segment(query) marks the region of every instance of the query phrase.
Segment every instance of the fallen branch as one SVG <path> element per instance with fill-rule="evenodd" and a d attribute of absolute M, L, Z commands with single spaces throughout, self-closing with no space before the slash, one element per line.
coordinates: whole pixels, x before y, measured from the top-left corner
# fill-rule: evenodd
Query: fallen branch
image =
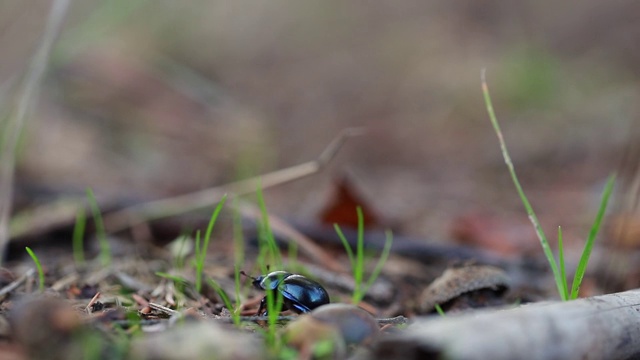
<path fill-rule="evenodd" d="M 434 318 L 419 318 L 401 334 L 381 339 L 373 349 L 373 358 L 395 358 L 414 359 L 432 356 L 440 358 L 473 360 L 478 359 L 623 359 L 640 358 L 640 289 L 629 291 L 566 302 L 550 302 L 526 305 L 513 309 L 498 311 L 485 311 Z"/>
<path fill-rule="evenodd" d="M 263 189 L 279 185 L 317 173 L 330 161 L 348 138 L 362 134 L 363 130 L 359 128 L 347 128 L 342 131 L 327 147 L 317 159 L 298 165 L 244 180 L 195 192 L 136 205 L 105 215 L 104 219 L 105 227 L 108 232 L 116 232 L 149 221 L 181 214 L 213 206 L 218 203 L 225 194 L 229 194 L 229 197 L 239 196 L 255 192 L 259 185 Z"/>
<path fill-rule="evenodd" d="M 0 290 L 0 301 L 3 301 L 6 296 L 7 295 L 13 291 L 26 281 L 27 279 L 31 277 L 35 274 L 35 270 L 34 268 L 30 268 L 20 277 L 1 289 Z"/>
<path fill-rule="evenodd" d="M 169 308 L 156 303 L 150 302 L 148 304 L 151 309 L 164 313 L 167 315 L 171 316 L 175 314 L 178 314 L 179 312 L 175 310 Z"/>

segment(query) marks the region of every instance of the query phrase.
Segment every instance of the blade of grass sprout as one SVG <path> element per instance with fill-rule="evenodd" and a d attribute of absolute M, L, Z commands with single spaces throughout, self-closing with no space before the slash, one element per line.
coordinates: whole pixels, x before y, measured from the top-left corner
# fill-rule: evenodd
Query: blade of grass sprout
<path fill-rule="evenodd" d="M 195 261 L 196 279 L 196 292 L 200 294 L 201 286 L 201 277 L 203 269 L 204 263 L 201 256 L 201 241 L 200 230 L 197 230 L 195 238 L 195 256 L 194 263 Z"/>
<path fill-rule="evenodd" d="M 242 219 L 239 211 L 238 210 L 238 198 L 234 197 L 232 200 L 233 204 L 233 210 L 232 214 L 233 220 L 233 229 L 234 251 L 234 290 L 236 299 L 241 299 L 241 278 L 240 273 L 244 260 L 244 237 L 242 229 Z"/>
<path fill-rule="evenodd" d="M 256 191 L 256 195 L 261 215 L 261 226 L 260 230 L 261 240 L 259 243 L 259 253 L 257 262 L 260 264 L 261 269 L 265 274 L 268 270 L 268 265 L 272 265 L 279 269 L 282 269 L 282 260 L 280 252 L 270 227 L 269 218 L 261 186 L 259 182 Z M 278 343 L 277 328 L 276 324 L 284 302 L 283 295 L 281 291 L 266 291 L 267 313 L 267 343 L 270 348 L 274 349 L 278 347 Z M 270 289 L 269 278 L 266 278 L 266 287 Z M 264 261 L 269 261 L 272 263 L 268 264 Z"/>
<path fill-rule="evenodd" d="M 44 273 L 41 264 L 38 257 L 36 255 L 29 247 L 26 247 L 25 249 L 34 262 L 36 266 L 39 278 L 39 290 L 40 292 L 44 292 L 44 280 L 45 282 Z"/>
<path fill-rule="evenodd" d="M 234 294 L 236 299 L 241 299 L 241 278 L 240 274 L 241 268 L 240 264 L 235 264 L 234 269 Z M 235 310 L 239 312 L 239 308 Z"/>
<path fill-rule="evenodd" d="M 282 292 L 276 290 L 276 291 L 266 291 L 267 307 L 267 325 L 267 343 L 270 348 L 275 349 L 278 347 L 277 325 L 277 321 L 283 305 L 283 296 Z M 266 277 L 266 287 L 270 289 L 270 279 Z"/>
<path fill-rule="evenodd" d="M 557 286 L 558 294 L 563 294 L 562 286 L 563 280 L 558 269 L 552 250 L 534 211 L 522 188 L 514 168 L 512 161 L 508 152 L 506 144 L 494 111 L 487 83 L 485 77 L 484 69 L 481 74 L 482 88 L 485 103 L 489 117 L 499 141 L 504 160 L 519 196 L 526 210 L 528 216 L 535 230 L 538 237 L 544 253 L 549 263 Z"/>
<path fill-rule="evenodd" d="M 111 262 L 111 254 L 110 245 L 106 235 L 106 233 L 102 217 L 97 201 L 93 192 L 91 188 L 87 188 L 86 193 L 87 197 L 94 221 L 96 229 L 96 234 L 100 247 L 100 252 L 99 257 L 103 266 L 109 266 Z"/>
<path fill-rule="evenodd" d="M 244 263 L 244 257 L 245 253 L 244 246 L 244 236 L 242 226 L 242 217 L 239 211 L 238 202 L 238 198 L 234 197 L 232 200 L 232 204 L 233 212 L 232 210 L 233 228 L 234 250 L 234 262 L 236 265 L 240 265 Z"/>
<path fill-rule="evenodd" d="M 606 211 L 607 205 L 615 183 L 615 173 L 609 176 L 603 192 L 599 209 L 595 220 L 592 226 L 581 256 L 572 284 L 571 299 L 575 299 L 579 296 L 579 291 L 588 263 L 594 243 L 600 228 L 602 220 Z"/>
<path fill-rule="evenodd" d="M 355 287 L 353 302 L 355 304 L 359 303 L 363 296 L 362 290 L 364 271 L 364 219 L 361 207 L 359 206 L 356 208 L 358 220 L 357 242 L 356 259 L 356 263 L 354 275 Z"/>
<path fill-rule="evenodd" d="M 73 233 L 72 241 L 74 261 L 78 266 L 82 266 L 85 264 L 84 251 L 84 237 L 86 225 L 86 211 L 82 208 L 77 211 L 76 218 Z"/>
<path fill-rule="evenodd" d="M 442 308 L 441 308 L 439 304 L 435 304 L 434 306 L 438 314 L 442 317 L 446 317 L 446 315 Z"/>
<path fill-rule="evenodd" d="M 225 291 L 222 288 L 214 279 L 208 277 L 208 281 L 210 285 L 216 292 L 220 297 L 227 308 L 231 314 L 232 320 L 235 325 L 238 326 L 240 325 L 240 318 L 236 308 L 234 307 Z"/>
<path fill-rule="evenodd" d="M 560 226 L 558 226 L 558 246 L 559 268 L 562 280 L 563 278 L 562 284 L 563 290 L 561 294 L 561 297 L 563 301 L 569 300 L 568 283 L 566 275 L 566 269 L 565 265 L 564 252 L 563 239 L 562 230 Z"/>
<path fill-rule="evenodd" d="M 271 257 L 272 265 L 278 268 L 282 268 L 282 260 L 280 255 L 280 251 L 277 245 L 270 226 L 268 213 L 265 202 L 263 194 L 262 187 L 259 185 L 256 190 L 256 194 L 261 214 L 262 234 L 270 256 Z"/>
<path fill-rule="evenodd" d="M 349 259 L 352 268 L 356 267 L 355 266 L 355 258 L 352 250 L 346 238 L 341 229 L 337 223 L 334 223 L 334 228 L 339 237 L 342 242 Z"/>
<path fill-rule="evenodd" d="M 365 286 L 362 290 L 362 296 L 366 295 L 366 294 L 377 278 L 381 272 L 390 254 L 391 247 L 393 242 L 393 235 L 391 230 L 388 230 L 385 232 L 386 238 L 384 247 L 377 264 L 372 273 Z"/>
<path fill-rule="evenodd" d="M 203 251 L 203 256 L 206 256 L 206 251 L 208 248 L 210 242 L 211 236 L 212 231 L 219 215 L 227 199 L 227 195 L 225 194 L 217 205 L 212 214 L 210 219 L 205 233 Z"/>
<path fill-rule="evenodd" d="M 202 287 L 202 276 L 205 262 L 207 254 L 208 248 L 211 238 L 212 231 L 219 215 L 226 201 L 227 195 L 225 194 L 221 199 L 212 213 L 201 245 L 199 236 L 197 236 L 196 244 L 196 289 L 199 294 Z"/>

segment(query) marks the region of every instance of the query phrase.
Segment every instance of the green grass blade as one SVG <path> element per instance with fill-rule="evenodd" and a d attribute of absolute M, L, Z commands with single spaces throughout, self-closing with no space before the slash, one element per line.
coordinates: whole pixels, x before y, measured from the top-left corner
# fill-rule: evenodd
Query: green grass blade
<path fill-rule="evenodd" d="M 231 314 L 232 320 L 236 326 L 240 326 L 240 319 L 239 314 L 234 307 L 225 291 L 222 288 L 214 279 L 208 277 L 208 281 L 210 285 L 216 292 L 220 297 L 227 308 Z"/>
<path fill-rule="evenodd" d="M 502 154 L 514 184 L 530 220 L 533 225 L 542 247 L 545 255 L 549 263 L 556 283 L 557 289 L 559 294 L 563 293 L 563 281 L 548 241 L 529 201 L 524 192 L 516 174 L 512 161 L 508 152 L 506 144 L 495 114 L 492 103 L 487 83 L 486 83 L 484 70 L 482 73 L 482 89 L 485 103 L 489 117 L 498 138 L 500 145 Z"/>
<path fill-rule="evenodd" d="M 168 273 L 160 272 L 155 272 L 155 275 L 172 281 L 175 283 L 186 285 L 190 283 L 184 278 L 180 276 L 174 275 Z"/>
<path fill-rule="evenodd" d="M 363 296 L 367 293 L 369 289 L 373 284 L 381 272 L 390 254 L 391 248 L 393 241 L 393 235 L 390 229 L 385 232 L 386 237 L 385 244 L 379 260 L 375 267 L 373 272 L 367 282 L 362 292 Z"/>
<path fill-rule="evenodd" d="M 339 237 L 342 242 L 349 259 L 352 268 L 356 267 L 355 266 L 355 258 L 353 252 L 353 251 L 341 229 L 337 223 L 334 223 L 334 228 Z"/>
<path fill-rule="evenodd" d="M 363 291 L 364 269 L 364 218 L 362 210 L 360 206 L 356 207 L 358 222 L 357 240 L 356 261 L 356 265 L 354 271 L 355 290 L 354 292 L 353 303 L 356 304 L 364 297 Z"/>
<path fill-rule="evenodd" d="M 202 287 L 202 275 L 203 271 L 209 244 L 210 242 L 212 231 L 219 215 L 219 214 L 224 206 L 227 197 L 226 193 L 221 199 L 212 213 L 205 234 L 203 241 L 202 246 L 200 246 L 200 241 L 199 232 L 197 233 L 196 242 L 196 289 L 199 294 Z"/>
<path fill-rule="evenodd" d="M 569 296 L 567 279 L 564 255 L 564 250 L 562 230 L 560 226 L 558 228 L 558 249 L 559 265 L 561 277 L 563 279 L 562 283 L 563 287 L 561 295 L 562 300 L 565 301 L 569 300 Z"/>
<path fill-rule="evenodd" d="M 39 278 L 39 291 L 43 293 L 45 284 L 44 285 L 45 279 L 43 269 L 38 257 L 35 254 L 29 247 L 24 248 L 30 256 L 34 262 L 36 266 Z"/>
<path fill-rule="evenodd" d="M 591 228 L 588 238 L 586 242 L 573 280 L 571 294 L 571 299 L 575 299 L 578 297 L 579 291 L 588 263 L 594 243 L 600 228 L 602 220 L 606 211 L 607 205 L 615 183 L 615 174 L 609 175 L 609 177 L 604 189 L 599 209 L 595 220 Z"/>
<path fill-rule="evenodd" d="M 241 276 L 240 272 L 244 263 L 245 251 L 245 243 L 242 225 L 242 217 L 238 209 L 238 197 L 233 197 L 233 213 L 232 211 L 233 224 L 234 257 L 234 283 L 235 299 L 241 299 Z M 235 310 L 238 314 L 239 308 Z"/>
<path fill-rule="evenodd" d="M 73 253 L 74 260 L 77 265 L 82 266 L 85 264 L 84 251 L 84 239 L 86 224 L 86 211 L 82 208 L 77 211 L 75 223 L 74 227 L 72 239 Z"/>
<path fill-rule="evenodd" d="M 261 214 L 261 234 L 264 246 L 266 246 L 265 251 L 265 255 L 272 266 L 278 269 L 282 269 L 282 258 L 279 249 L 272 232 L 270 225 L 269 217 L 261 186 L 260 184 L 256 190 L 256 194 Z M 262 269 L 260 270 L 264 271 L 267 269 Z"/>
<path fill-rule="evenodd" d="M 210 242 L 212 231 L 219 215 L 227 199 L 227 195 L 225 194 L 217 205 L 212 214 L 210 219 L 205 233 L 203 249 L 202 256 L 206 256 L 206 252 L 208 248 Z"/>
<path fill-rule="evenodd" d="M 95 225 L 96 229 L 96 236 L 98 240 L 100 247 L 100 252 L 99 257 L 103 266 L 109 266 L 111 262 L 111 254 L 110 245 L 106 235 L 106 233 L 102 217 L 97 201 L 93 192 L 91 188 L 87 188 L 86 193 L 89 205 L 91 210 Z"/>
<path fill-rule="evenodd" d="M 202 259 L 201 252 L 201 239 L 200 230 L 197 229 L 195 239 L 195 258 L 194 260 L 195 264 L 196 276 L 196 280 L 195 284 L 197 293 L 200 293 L 202 282 L 202 276 L 204 264 L 204 260 Z"/>
<path fill-rule="evenodd" d="M 438 314 L 442 317 L 446 317 L 446 315 L 445 313 L 439 304 L 435 304 L 434 306 Z"/>

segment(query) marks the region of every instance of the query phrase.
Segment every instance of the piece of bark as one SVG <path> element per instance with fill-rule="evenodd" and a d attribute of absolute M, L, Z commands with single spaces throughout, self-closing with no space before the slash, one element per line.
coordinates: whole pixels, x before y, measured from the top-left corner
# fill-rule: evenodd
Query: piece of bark
<path fill-rule="evenodd" d="M 371 358 L 392 358 L 415 359 L 437 358 L 473 360 L 478 359 L 640 359 L 640 289 L 630 291 L 588 298 L 567 302 L 554 302 L 538 303 L 507 310 L 482 311 L 442 317 L 419 318 L 402 333 L 381 339 L 372 350 Z"/>

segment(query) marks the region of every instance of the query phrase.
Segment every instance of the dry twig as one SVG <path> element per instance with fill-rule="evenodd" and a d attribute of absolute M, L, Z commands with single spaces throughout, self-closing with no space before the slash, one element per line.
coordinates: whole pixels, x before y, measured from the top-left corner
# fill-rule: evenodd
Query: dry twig
<path fill-rule="evenodd" d="M 348 138 L 362 134 L 363 130 L 359 128 L 347 128 L 342 131 L 327 147 L 319 157 L 315 160 L 248 179 L 191 193 L 149 202 L 133 206 L 105 215 L 104 219 L 105 227 L 108 232 L 116 232 L 144 222 L 177 215 L 213 206 L 220 201 L 226 193 L 230 197 L 248 194 L 255 192 L 259 185 L 264 189 L 279 185 L 317 173 L 333 158 L 344 143 Z"/>
<path fill-rule="evenodd" d="M 35 269 L 31 268 L 25 272 L 22 276 L 1 289 L 0 290 L 0 301 L 2 301 L 6 295 L 10 293 L 35 274 Z"/>
<path fill-rule="evenodd" d="M 85 311 L 89 314 L 93 313 L 92 308 L 93 306 L 97 301 L 101 294 L 100 292 L 97 292 L 86 306 Z"/>
<path fill-rule="evenodd" d="M 149 307 L 154 310 L 162 312 L 170 316 L 174 315 L 175 314 L 179 312 L 175 310 L 169 308 L 155 303 L 149 302 Z"/>

